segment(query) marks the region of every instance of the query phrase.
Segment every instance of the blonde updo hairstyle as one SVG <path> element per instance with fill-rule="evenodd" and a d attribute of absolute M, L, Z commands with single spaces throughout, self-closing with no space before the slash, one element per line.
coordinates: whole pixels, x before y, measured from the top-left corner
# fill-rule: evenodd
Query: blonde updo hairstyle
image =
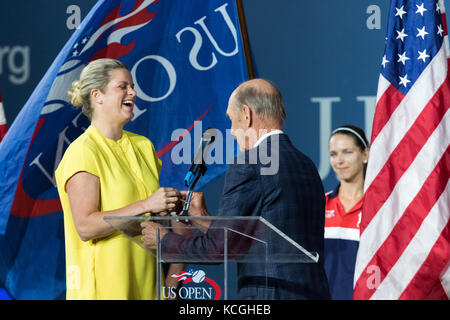
<path fill-rule="evenodd" d="M 72 83 L 72 87 L 68 92 L 71 104 L 77 107 L 82 106 L 82 111 L 91 121 L 92 119 L 93 109 L 91 103 L 91 90 L 96 89 L 103 91 L 110 80 L 110 71 L 117 69 L 128 69 L 121 61 L 104 58 L 92 61 L 85 67 L 83 69 L 80 75 L 80 79 Z"/>

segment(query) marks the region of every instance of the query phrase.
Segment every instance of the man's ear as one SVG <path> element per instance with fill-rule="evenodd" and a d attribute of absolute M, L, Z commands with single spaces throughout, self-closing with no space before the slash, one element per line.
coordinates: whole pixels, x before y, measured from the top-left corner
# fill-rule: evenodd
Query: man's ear
<path fill-rule="evenodd" d="M 248 128 L 250 128 L 252 126 L 253 118 L 253 110 L 247 105 L 245 103 L 242 107 L 241 111 L 242 113 L 243 121 L 247 127 Z"/>

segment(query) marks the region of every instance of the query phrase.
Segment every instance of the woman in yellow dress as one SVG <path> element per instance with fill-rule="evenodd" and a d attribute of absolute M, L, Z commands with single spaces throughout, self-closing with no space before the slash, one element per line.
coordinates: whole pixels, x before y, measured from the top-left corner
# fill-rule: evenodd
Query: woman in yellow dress
<path fill-rule="evenodd" d="M 153 144 L 145 137 L 123 130 L 123 126 L 133 118 L 133 108 L 136 97 L 132 76 L 126 66 L 119 61 L 111 59 L 100 59 L 91 62 L 83 70 L 78 81 L 74 82 L 69 94 L 73 106 L 82 106 L 82 110 L 91 121 L 91 125 L 67 149 L 55 173 L 59 193 L 64 213 L 64 226 L 65 230 L 67 299 L 157 299 L 155 258 L 114 229 L 103 218 L 107 216 L 136 216 L 148 213 L 153 214 L 170 211 L 179 203 L 181 193 L 171 188 L 159 188 L 159 173 L 161 169 L 161 160 L 157 157 Z"/>

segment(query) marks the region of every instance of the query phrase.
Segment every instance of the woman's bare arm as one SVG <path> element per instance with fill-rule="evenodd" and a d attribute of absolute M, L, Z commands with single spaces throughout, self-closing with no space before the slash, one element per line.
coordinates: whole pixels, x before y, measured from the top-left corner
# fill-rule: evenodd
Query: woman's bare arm
<path fill-rule="evenodd" d="M 83 241 L 106 236 L 116 230 L 103 219 L 106 216 L 137 216 L 148 212 L 153 213 L 158 213 L 171 210 L 179 200 L 180 194 L 176 189 L 170 188 L 160 188 L 149 197 L 143 200 L 135 202 L 125 207 L 109 211 L 100 211 L 100 207 L 99 202 L 100 196 L 99 192 L 100 186 L 99 178 L 87 172 L 78 172 L 70 178 L 66 184 L 66 188 L 75 226 L 80 237 Z"/>

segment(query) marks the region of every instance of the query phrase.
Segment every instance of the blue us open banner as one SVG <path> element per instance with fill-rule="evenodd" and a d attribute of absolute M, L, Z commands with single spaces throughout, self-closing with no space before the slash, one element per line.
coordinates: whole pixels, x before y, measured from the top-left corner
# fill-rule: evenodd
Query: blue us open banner
<path fill-rule="evenodd" d="M 211 126 L 223 132 L 224 138 L 229 125 L 225 115 L 229 95 L 237 85 L 248 78 L 239 22 L 235 1 L 138 0 L 134 1 L 98 1 L 65 45 L 15 120 L 0 146 L 0 235 L 0 250 L 2 254 L 0 262 L 0 274 L 4 275 L 4 285 L 15 298 L 29 298 L 52 299 L 64 293 L 65 287 L 63 222 L 54 174 L 67 146 L 89 126 L 89 122 L 80 109 L 71 106 L 67 93 L 73 81 L 78 79 L 82 69 L 91 61 L 100 58 L 120 59 L 131 70 L 137 95 L 133 118 L 124 129 L 149 137 L 163 163 L 160 185 L 182 188 L 185 174 L 189 168 L 192 150 L 199 144 L 202 131 Z M 225 160 L 209 165 L 207 174 L 201 181 L 199 187 L 226 170 Z M 182 141 L 184 148 L 172 157 L 174 147 Z"/>

